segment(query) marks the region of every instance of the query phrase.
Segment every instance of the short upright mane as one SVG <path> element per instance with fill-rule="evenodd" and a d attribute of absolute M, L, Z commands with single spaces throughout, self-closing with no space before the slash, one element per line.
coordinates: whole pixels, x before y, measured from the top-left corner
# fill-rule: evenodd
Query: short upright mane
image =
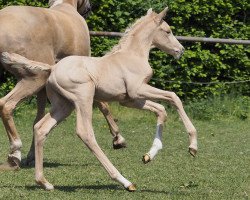
<path fill-rule="evenodd" d="M 131 33 L 135 30 L 137 26 L 141 24 L 147 16 L 148 15 L 144 16 L 136 20 L 132 25 L 127 28 L 126 29 L 123 36 L 122 37 L 119 41 L 119 43 L 112 48 L 111 51 L 107 52 L 106 55 L 110 55 L 115 53 L 121 49 L 123 44 L 126 43 L 127 39 L 131 36 Z"/>

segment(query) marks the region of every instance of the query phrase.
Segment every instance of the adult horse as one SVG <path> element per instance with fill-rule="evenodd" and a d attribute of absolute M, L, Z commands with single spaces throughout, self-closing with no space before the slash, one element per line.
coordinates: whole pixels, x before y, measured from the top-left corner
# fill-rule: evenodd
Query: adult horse
<path fill-rule="evenodd" d="M 71 55 L 75 55 L 90 56 L 90 41 L 88 28 L 84 18 L 80 15 L 87 12 L 90 8 L 89 0 L 49 0 L 50 9 L 25 6 L 12 6 L 4 8 L 0 12 L 0 53 L 5 51 L 17 53 L 30 59 L 46 63 L 52 65 L 64 57 Z M 6 163 L 0 166 L 0 169 L 14 169 L 19 168 L 21 160 L 21 153 L 20 149 L 22 145 L 20 137 L 15 126 L 12 114 L 17 104 L 24 99 L 34 94 L 37 94 L 37 113 L 35 123 L 44 116 L 46 100 L 46 93 L 44 87 L 49 74 L 45 72 L 33 73 L 27 71 L 20 68 L 11 68 L 8 64 L 0 63 L 0 68 L 4 68 L 14 74 L 18 81 L 13 90 L 4 97 L 0 98 L 0 112 L 10 143 L 10 152 Z M 105 103 L 98 103 L 99 107 L 104 114 L 110 125 L 111 132 L 115 138 L 114 144 L 122 145 L 124 140 L 118 133 L 118 128 L 113 120 Z M 33 140 L 27 159 L 27 163 L 34 161 L 34 142 Z"/>
<path fill-rule="evenodd" d="M 162 147 L 162 137 L 163 125 L 166 118 L 166 113 L 165 108 L 161 105 L 152 101 L 155 100 L 167 101 L 174 105 L 180 116 L 189 135 L 189 152 L 195 156 L 197 149 L 197 137 L 196 130 L 185 112 L 181 101 L 175 93 L 158 89 L 147 84 L 152 75 L 152 69 L 148 61 L 149 52 L 152 47 L 156 47 L 176 58 L 180 57 L 184 51 L 183 47 L 174 36 L 168 24 L 163 19 L 167 11 L 166 7 L 160 14 L 156 14 L 150 9 L 147 14 L 136 22 L 120 41 L 118 45 L 109 53 L 103 57 L 96 58 L 92 57 L 72 56 L 63 59 L 52 68 L 51 74 L 48 80 L 47 88 L 48 96 L 52 105 L 50 112 L 43 117 L 35 126 L 35 140 L 36 144 L 35 153 L 36 157 L 35 164 L 35 170 L 36 182 L 47 190 L 55 188 L 45 178 L 43 174 L 43 145 L 45 140 L 51 129 L 70 114 L 75 107 L 76 111 L 77 123 L 76 127 L 77 134 L 80 138 L 94 154 L 109 174 L 111 178 L 119 182 L 129 191 L 134 191 L 135 187 L 131 182 L 121 175 L 109 160 L 96 142 L 92 125 L 92 105 L 94 100 L 103 101 L 117 101 L 124 106 L 153 111 L 157 117 L 157 125 L 155 138 L 152 146 L 148 153 L 143 157 L 145 163 L 151 160 Z M 5 53 L 4 58 L 5 62 L 12 63 L 31 71 L 40 69 L 49 72 L 51 68 L 41 63 L 33 62 L 14 54 Z M 74 71 L 71 70 L 71 66 L 74 66 Z"/>

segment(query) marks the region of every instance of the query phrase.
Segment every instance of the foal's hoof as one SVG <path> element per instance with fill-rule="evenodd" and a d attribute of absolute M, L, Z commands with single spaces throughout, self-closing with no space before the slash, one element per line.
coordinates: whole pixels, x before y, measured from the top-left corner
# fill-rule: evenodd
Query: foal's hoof
<path fill-rule="evenodd" d="M 150 156 L 150 155 L 146 153 L 143 157 L 142 160 L 144 164 L 146 164 L 150 162 L 151 161 Z"/>
<path fill-rule="evenodd" d="M 131 184 L 130 186 L 126 188 L 127 191 L 132 192 L 136 191 L 136 185 L 135 184 Z"/>
<path fill-rule="evenodd" d="M 189 153 L 194 157 L 195 157 L 197 153 L 197 149 L 195 149 L 191 147 L 189 147 Z"/>

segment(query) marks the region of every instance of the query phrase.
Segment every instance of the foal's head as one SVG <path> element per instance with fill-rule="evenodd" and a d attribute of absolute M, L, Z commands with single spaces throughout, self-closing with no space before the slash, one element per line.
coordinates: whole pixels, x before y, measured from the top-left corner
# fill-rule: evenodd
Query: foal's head
<path fill-rule="evenodd" d="M 181 57 L 184 52 L 184 48 L 175 37 L 172 32 L 170 26 L 163 20 L 166 15 L 168 8 L 166 7 L 162 12 L 158 14 L 152 11 L 152 9 L 149 9 L 147 15 L 150 15 L 153 19 L 156 24 L 157 28 L 155 30 L 153 37 L 152 45 L 169 54 L 173 56 L 178 59 L 179 58 Z"/>

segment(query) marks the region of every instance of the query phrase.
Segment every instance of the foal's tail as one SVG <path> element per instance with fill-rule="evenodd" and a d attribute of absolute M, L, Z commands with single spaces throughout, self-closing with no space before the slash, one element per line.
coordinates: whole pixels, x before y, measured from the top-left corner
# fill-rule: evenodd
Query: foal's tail
<path fill-rule="evenodd" d="M 20 73 L 20 69 L 21 69 L 28 72 L 33 74 L 37 74 L 41 72 L 45 72 L 50 73 L 51 71 L 51 66 L 47 64 L 30 60 L 18 54 L 13 53 L 3 52 L 1 56 L 1 61 L 6 64 L 8 64 L 8 69 L 9 67 L 11 71 L 19 71 Z"/>

